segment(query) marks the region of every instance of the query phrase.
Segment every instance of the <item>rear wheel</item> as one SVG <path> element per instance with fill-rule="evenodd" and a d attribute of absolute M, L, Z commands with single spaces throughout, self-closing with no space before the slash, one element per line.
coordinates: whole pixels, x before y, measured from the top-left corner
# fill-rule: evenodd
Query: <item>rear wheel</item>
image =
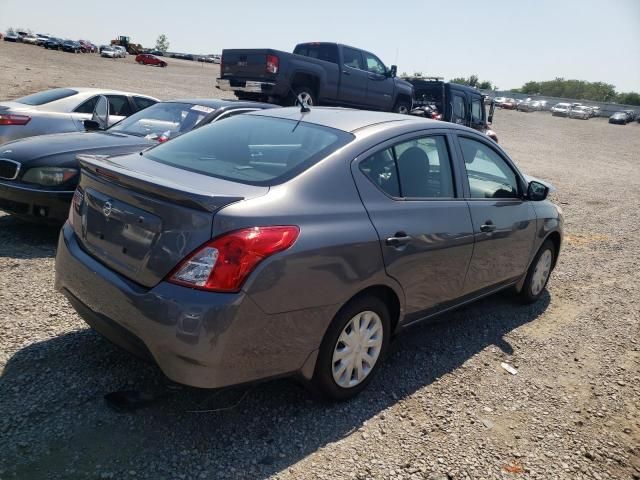
<path fill-rule="evenodd" d="M 294 106 L 299 105 L 299 99 L 301 99 L 306 105 L 311 106 L 317 105 L 317 100 L 314 92 L 311 88 L 305 86 L 293 87 L 293 96 L 291 104 Z"/>
<path fill-rule="evenodd" d="M 410 103 L 406 100 L 398 100 L 395 105 L 393 109 L 393 112 L 401 114 L 409 114 L 410 108 L 411 107 Z"/>
<path fill-rule="evenodd" d="M 363 296 L 355 299 L 341 309 L 332 322 L 322 342 L 312 383 L 312 387 L 325 398 L 337 401 L 347 400 L 359 394 L 369 383 L 379 368 L 387 349 L 390 332 L 390 315 L 386 303 L 374 296 Z"/>
<path fill-rule="evenodd" d="M 542 246 L 530 266 L 522 289 L 520 293 L 520 298 L 523 303 L 532 303 L 538 300 L 542 295 L 548 282 L 553 267 L 555 255 L 555 247 L 552 241 L 546 240 Z"/>

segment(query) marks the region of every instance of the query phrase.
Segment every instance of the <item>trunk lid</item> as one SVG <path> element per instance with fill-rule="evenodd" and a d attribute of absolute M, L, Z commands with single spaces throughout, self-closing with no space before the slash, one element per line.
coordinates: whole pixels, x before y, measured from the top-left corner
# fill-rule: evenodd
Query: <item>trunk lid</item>
<path fill-rule="evenodd" d="M 231 77 L 231 86 L 234 86 L 233 79 L 272 80 L 277 76 L 274 74 L 268 73 L 266 69 L 267 55 L 277 55 L 281 60 L 283 55 L 288 55 L 287 53 L 269 49 L 224 49 L 222 56 L 221 77 L 226 78 Z"/>
<path fill-rule="evenodd" d="M 251 186 L 214 178 L 158 163 L 136 154 L 116 157 L 78 155 L 82 171 L 81 180 L 72 205 L 71 218 L 74 230 L 83 249 L 104 264 L 131 280 L 146 287 L 153 287 L 169 274 L 173 268 L 189 254 L 211 238 L 213 216 L 219 209 L 231 203 L 264 195 L 269 187 Z"/>

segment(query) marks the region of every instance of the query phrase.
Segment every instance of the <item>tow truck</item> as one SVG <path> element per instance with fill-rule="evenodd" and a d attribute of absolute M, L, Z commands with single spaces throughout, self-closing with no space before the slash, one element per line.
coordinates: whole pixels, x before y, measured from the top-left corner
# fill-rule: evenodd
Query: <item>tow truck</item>
<path fill-rule="evenodd" d="M 497 135 L 490 127 L 492 123 L 495 105 L 490 97 L 471 87 L 443 81 L 443 77 L 403 77 L 403 79 L 412 84 L 414 88 L 413 106 L 409 114 L 464 125 L 482 132 L 497 143 L 498 139 Z M 487 114 L 486 105 L 488 101 L 489 111 Z"/>

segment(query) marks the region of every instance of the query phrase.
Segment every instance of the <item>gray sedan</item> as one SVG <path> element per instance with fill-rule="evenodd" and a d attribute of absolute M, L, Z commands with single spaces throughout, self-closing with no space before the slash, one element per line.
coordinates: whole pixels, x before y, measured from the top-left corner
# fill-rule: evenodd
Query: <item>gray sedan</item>
<path fill-rule="evenodd" d="M 83 121 L 91 118 L 97 100 L 100 95 L 106 96 L 110 104 L 110 124 L 113 124 L 134 113 L 156 103 L 157 99 L 149 96 L 135 93 L 93 88 L 57 88 L 40 92 L 10 101 L 0 102 L 0 144 L 16 139 L 43 134 L 84 131 Z"/>
<path fill-rule="evenodd" d="M 294 107 L 250 113 L 203 127 L 139 154 L 114 157 L 79 156 L 83 171 L 67 222 L 61 231 L 56 260 L 56 288 L 63 293 L 88 324 L 119 345 L 138 354 L 151 356 L 170 379 L 193 386 L 215 388 L 283 375 L 295 375 L 329 398 L 343 401 L 363 390 L 379 368 L 392 337 L 407 326 L 504 289 L 514 289 L 525 303 L 541 298 L 558 257 L 562 240 L 563 218 L 560 209 L 546 199 L 550 185 L 526 177 L 496 143 L 470 128 L 401 115 L 330 108 L 313 108 L 308 113 Z"/>

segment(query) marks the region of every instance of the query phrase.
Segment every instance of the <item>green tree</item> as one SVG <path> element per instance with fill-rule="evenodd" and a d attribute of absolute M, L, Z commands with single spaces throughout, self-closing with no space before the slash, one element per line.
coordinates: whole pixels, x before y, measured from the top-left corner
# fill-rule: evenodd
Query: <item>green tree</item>
<path fill-rule="evenodd" d="M 481 90 L 492 90 L 493 87 L 491 82 L 486 80 L 478 83 L 477 87 Z"/>
<path fill-rule="evenodd" d="M 156 41 L 156 50 L 158 50 L 164 53 L 165 52 L 169 49 L 170 43 L 169 43 L 165 34 L 160 34 Z"/>
<path fill-rule="evenodd" d="M 640 94 L 635 92 L 628 92 L 626 93 L 622 93 L 618 94 L 617 99 L 618 103 L 630 105 L 640 105 Z"/>
<path fill-rule="evenodd" d="M 462 77 L 456 77 L 449 80 L 451 81 L 449 82 L 463 85 L 468 85 L 468 81 L 466 78 Z"/>

